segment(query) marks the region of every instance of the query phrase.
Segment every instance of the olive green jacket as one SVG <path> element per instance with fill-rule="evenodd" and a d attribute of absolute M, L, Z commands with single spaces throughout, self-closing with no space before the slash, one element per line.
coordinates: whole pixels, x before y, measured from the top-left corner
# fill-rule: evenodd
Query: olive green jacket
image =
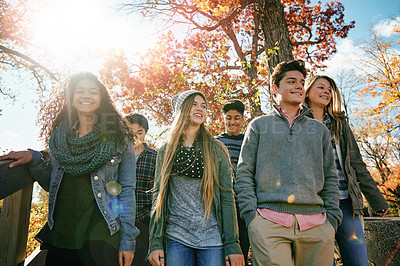
<path fill-rule="evenodd" d="M 354 214 L 363 215 L 363 201 L 362 194 L 365 196 L 368 202 L 375 211 L 387 209 L 389 206 L 387 202 L 379 190 L 376 183 L 370 174 L 364 162 L 356 141 L 346 118 L 341 118 L 342 128 L 341 134 L 339 140 L 344 166 L 344 172 L 347 178 L 349 194 L 352 202 Z"/>
<path fill-rule="evenodd" d="M 358 215 L 363 215 L 363 208 L 364 202 L 362 194 L 364 195 L 373 210 L 377 211 L 389 208 L 388 203 L 379 190 L 375 181 L 368 170 L 360 152 L 357 142 L 350 127 L 347 117 L 343 116 L 340 119 L 342 125 L 340 134 L 339 141 L 343 163 L 343 171 L 346 177 L 348 184 L 348 190 L 350 198 L 352 202 L 353 212 Z M 313 118 L 312 112 L 307 115 Z"/>
<path fill-rule="evenodd" d="M 215 186 L 214 189 L 213 203 L 215 207 L 219 230 L 221 234 L 222 240 L 224 247 L 224 252 L 225 256 L 232 254 L 242 254 L 239 244 L 238 236 L 239 238 L 237 220 L 232 181 L 232 177 L 229 160 L 226 155 L 221 145 L 218 144 L 216 139 L 214 147 L 216 162 L 216 170 L 219 186 Z M 155 208 L 160 186 L 161 177 L 160 174 L 164 158 L 166 148 L 166 144 L 160 149 L 157 157 L 153 195 L 153 204 L 150 223 L 150 234 L 149 238 L 150 242 L 149 253 L 156 250 L 164 250 L 166 222 L 168 221 L 168 213 L 166 204 L 168 204 L 168 193 L 169 187 L 167 184 L 165 196 L 162 206 L 162 212 L 159 219 L 155 221 L 156 212 Z"/>

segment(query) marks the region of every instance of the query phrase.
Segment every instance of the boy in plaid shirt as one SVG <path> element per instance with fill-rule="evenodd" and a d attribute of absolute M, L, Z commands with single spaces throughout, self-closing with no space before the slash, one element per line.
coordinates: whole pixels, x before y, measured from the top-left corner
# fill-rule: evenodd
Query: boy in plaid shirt
<path fill-rule="evenodd" d="M 137 242 L 135 256 L 132 265 L 151 265 L 145 261 L 148 252 L 149 240 L 149 228 L 150 214 L 152 203 L 152 195 L 151 190 L 154 184 L 154 179 L 157 151 L 149 147 L 145 142 L 145 137 L 149 127 L 147 119 L 143 115 L 137 114 L 131 114 L 126 116 L 126 120 L 130 123 L 130 127 L 134 136 L 135 145 L 136 169 L 136 216 L 135 225 L 140 230 L 140 234 L 136 239 Z"/>

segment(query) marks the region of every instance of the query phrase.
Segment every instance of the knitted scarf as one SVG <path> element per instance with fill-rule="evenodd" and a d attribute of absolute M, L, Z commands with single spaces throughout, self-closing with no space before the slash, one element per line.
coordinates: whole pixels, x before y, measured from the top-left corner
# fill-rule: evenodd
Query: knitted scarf
<path fill-rule="evenodd" d="M 101 123 L 97 123 L 94 127 L 88 134 L 81 138 L 77 138 L 76 133 L 71 131 L 68 121 L 64 119 L 52 134 L 49 141 L 49 148 L 51 154 L 64 170 L 65 172 L 75 176 L 88 174 L 99 168 L 109 160 L 116 148 L 116 139 L 115 134 L 104 134 L 103 132 Z"/>
<path fill-rule="evenodd" d="M 172 171 L 173 173 L 185 175 L 185 176 L 195 178 L 202 178 L 204 170 L 203 158 L 202 153 L 199 142 L 198 143 L 197 138 L 190 149 L 189 149 L 183 145 L 183 141 L 180 139 L 177 149 L 175 153 L 174 160 L 172 167 Z"/>

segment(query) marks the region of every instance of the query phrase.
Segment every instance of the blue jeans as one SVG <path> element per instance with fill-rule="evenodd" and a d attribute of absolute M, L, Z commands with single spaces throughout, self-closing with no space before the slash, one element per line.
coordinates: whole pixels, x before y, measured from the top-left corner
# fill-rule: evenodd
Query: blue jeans
<path fill-rule="evenodd" d="M 339 206 L 343 213 L 343 219 L 341 224 L 338 228 L 335 237 L 339 247 L 342 261 L 344 266 L 348 265 L 355 266 L 364 266 L 368 265 L 368 260 L 366 244 L 365 237 L 361 222 L 357 214 L 353 218 L 353 210 L 350 198 L 345 200 L 340 200 L 340 206 Z"/>
<path fill-rule="evenodd" d="M 194 265 L 199 266 L 208 266 L 213 265 L 217 266 L 219 265 L 224 266 L 223 248 L 209 249 L 197 249 L 186 246 L 172 239 L 168 238 L 166 245 L 166 266 L 190 266 Z"/>

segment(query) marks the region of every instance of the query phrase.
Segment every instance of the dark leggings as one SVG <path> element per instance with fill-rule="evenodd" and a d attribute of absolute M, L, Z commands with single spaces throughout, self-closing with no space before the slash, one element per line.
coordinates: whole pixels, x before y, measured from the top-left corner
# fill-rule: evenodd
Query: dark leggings
<path fill-rule="evenodd" d="M 250 243 L 249 245 L 249 240 L 248 233 L 245 221 L 244 219 L 240 218 L 240 215 L 238 211 L 237 213 L 237 217 L 239 232 L 239 237 L 240 245 L 243 255 L 244 255 L 245 265 L 248 265 L 248 254 Z"/>
<path fill-rule="evenodd" d="M 46 259 L 46 266 L 66 266 L 72 265 L 76 266 L 83 265 L 94 265 L 111 266 L 118 265 L 118 250 L 114 248 L 106 242 L 102 241 L 87 241 L 82 249 L 70 249 L 60 248 L 50 245 L 48 247 L 48 251 Z"/>
<path fill-rule="evenodd" d="M 151 265 L 146 259 L 148 251 L 149 245 L 149 226 L 150 218 L 148 215 L 144 220 L 135 223 L 135 226 L 140 230 L 140 234 L 136 237 L 136 248 L 135 255 L 133 261 L 132 266 L 147 266 Z"/>

